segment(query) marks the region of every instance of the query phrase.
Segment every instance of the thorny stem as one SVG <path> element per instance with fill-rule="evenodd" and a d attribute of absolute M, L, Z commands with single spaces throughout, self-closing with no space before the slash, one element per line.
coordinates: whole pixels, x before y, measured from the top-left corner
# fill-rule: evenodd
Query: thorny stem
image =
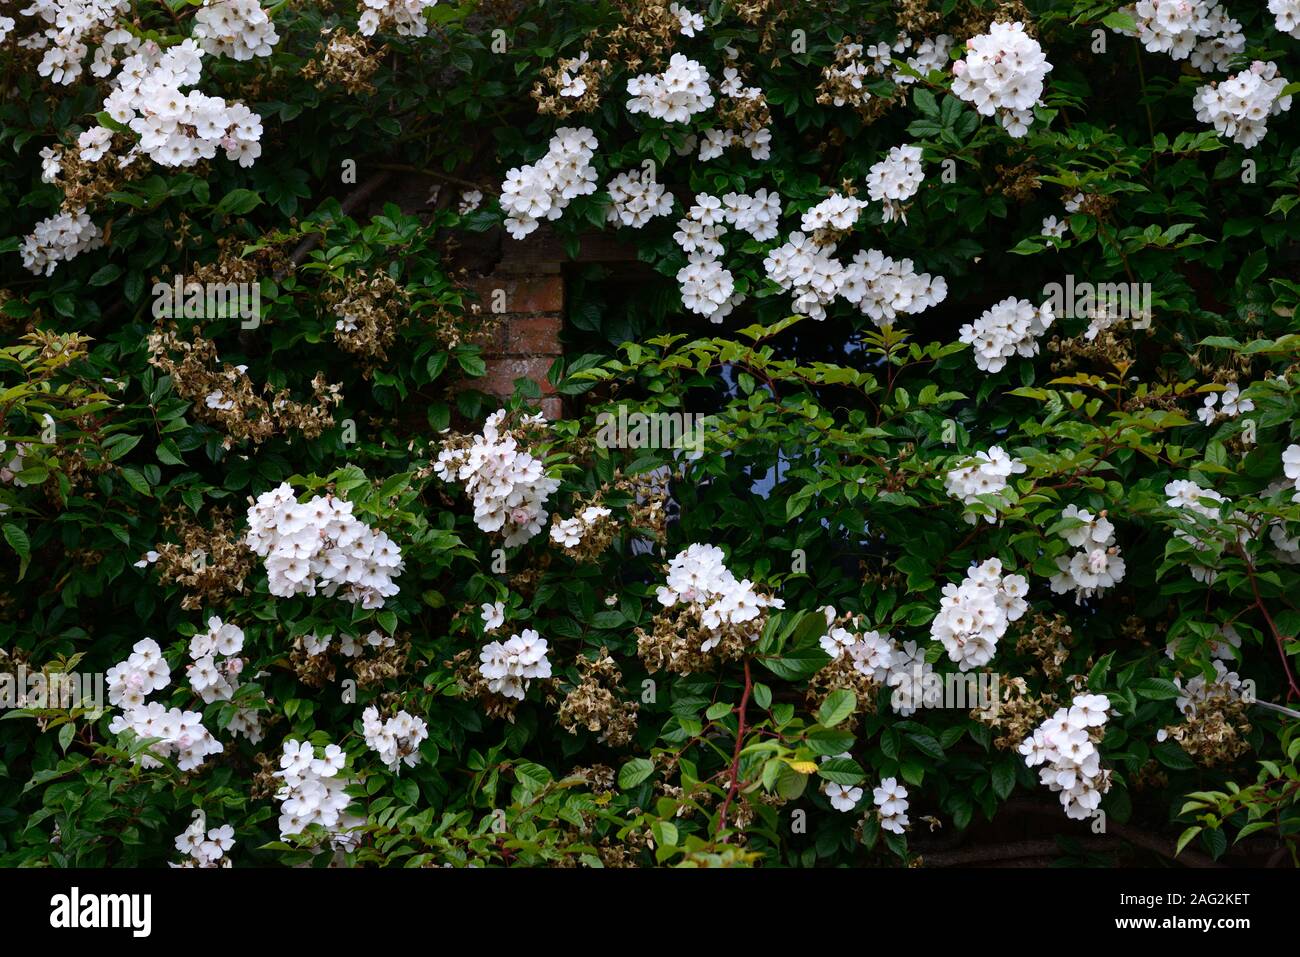
<path fill-rule="evenodd" d="M 747 705 L 752 689 L 752 680 L 749 660 L 747 656 L 744 661 L 745 682 L 741 700 L 737 710 L 738 716 L 738 726 L 730 773 L 730 786 L 720 812 L 717 833 L 725 831 L 728 810 L 739 789 L 739 766 L 745 731 Z"/>

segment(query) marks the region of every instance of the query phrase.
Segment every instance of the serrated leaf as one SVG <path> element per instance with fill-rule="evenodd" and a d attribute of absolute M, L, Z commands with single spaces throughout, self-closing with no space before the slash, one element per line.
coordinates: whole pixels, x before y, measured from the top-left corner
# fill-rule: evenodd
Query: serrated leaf
<path fill-rule="evenodd" d="M 834 727 L 843 721 L 852 714 L 857 704 L 856 694 L 847 689 L 837 689 L 829 694 L 818 710 L 818 723 L 825 727 Z"/>
<path fill-rule="evenodd" d="M 619 787 L 624 790 L 630 790 L 647 780 L 653 772 L 655 765 L 647 758 L 634 758 L 628 762 L 620 769 L 618 777 Z"/>

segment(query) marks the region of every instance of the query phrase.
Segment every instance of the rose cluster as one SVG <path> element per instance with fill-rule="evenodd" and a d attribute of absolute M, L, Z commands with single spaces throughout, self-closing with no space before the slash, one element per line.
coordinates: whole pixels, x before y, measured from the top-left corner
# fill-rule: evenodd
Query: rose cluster
<path fill-rule="evenodd" d="M 1253 411 L 1255 407 L 1252 399 L 1241 397 L 1241 390 L 1237 382 L 1228 382 L 1222 393 L 1212 392 L 1205 396 L 1202 408 L 1197 411 L 1198 418 L 1207 426 L 1211 426 L 1220 418 L 1235 418 L 1246 412 Z"/>
<path fill-rule="evenodd" d="M 1038 341 L 1055 319 L 1050 302 L 1035 308 L 1030 301 L 1009 296 L 985 311 L 975 322 L 963 325 L 959 331 L 960 342 L 972 345 L 977 367 L 983 372 L 997 372 L 1003 369 L 1008 359 L 1017 354 L 1023 357 L 1032 357 L 1038 354 Z"/>
<path fill-rule="evenodd" d="M 163 759 L 174 758 L 181 771 L 189 771 L 200 767 L 208 755 L 222 752 L 225 748 L 203 727 L 201 713 L 173 708 L 168 709 L 158 702 L 146 703 L 144 699 L 148 694 L 165 688 L 170 682 L 170 671 L 155 640 L 146 638 L 134 644 L 131 656 L 111 667 L 106 675 L 110 703 L 124 709 L 110 721 L 109 731 L 115 735 L 128 730 L 138 738 L 159 738 L 134 759 L 145 768 L 160 767 Z"/>
<path fill-rule="evenodd" d="M 933 668 L 915 642 L 911 641 L 900 644 L 887 633 L 871 630 L 859 633 L 843 627 L 832 627 L 819 641 L 822 649 L 834 660 L 847 655 L 855 672 L 892 688 L 891 705 L 896 713 L 908 717 L 919 708 L 936 704 L 942 687 L 931 679 Z M 834 623 L 834 609 L 827 609 L 828 623 Z"/>
<path fill-rule="evenodd" d="M 721 629 L 727 625 L 743 627 L 759 618 L 765 608 L 784 608 L 783 600 L 759 593 L 748 579 L 740 580 L 725 566 L 723 550 L 713 545 L 695 543 L 677 554 L 669 563 L 665 585 L 657 587 L 656 595 L 661 605 L 671 607 L 681 604 L 693 606 L 698 612 L 701 626 L 707 633 L 699 651 L 707 652 L 717 645 L 721 638 Z M 760 636 L 754 631 L 749 637 L 754 641 Z"/>
<path fill-rule="evenodd" d="M 882 203 L 884 222 L 905 218 L 899 205 L 915 195 L 924 179 L 921 148 L 910 144 L 892 147 L 887 157 L 872 165 L 868 173 L 866 182 L 870 199 Z"/>
<path fill-rule="evenodd" d="M 818 102 L 829 102 L 836 106 L 852 105 L 860 107 L 873 97 L 864 85 L 873 76 L 886 76 L 895 84 L 905 86 L 915 82 L 916 77 L 895 66 L 895 54 L 902 54 L 913 48 L 914 41 L 908 34 L 899 32 L 894 42 L 879 42 L 864 47 L 861 43 L 841 41 L 836 50 L 834 63 L 823 68 L 823 92 Z M 923 77 L 947 65 L 955 39 L 946 33 L 924 39 L 914 47 L 914 54 L 903 60 L 907 67 Z"/>
<path fill-rule="evenodd" d="M 1009 623 L 1020 618 L 1028 609 L 1027 595 L 1028 583 L 1024 577 L 1016 574 L 1003 575 L 1002 562 L 997 559 L 989 559 L 981 564 L 972 564 L 960 585 L 950 583 L 944 586 L 940 610 L 930 625 L 931 637 L 942 644 L 951 660 L 964 672 L 988 664 L 995 654 L 998 641 L 1005 633 Z"/>
<path fill-rule="evenodd" d="M 1132 17 L 1137 25 L 1137 31 L 1117 28 L 1116 32 L 1136 37 L 1148 51 L 1166 53 L 1174 60 L 1191 59 L 1192 65 L 1203 72 L 1224 69 L 1232 57 L 1245 49 L 1245 39 L 1239 23 L 1229 17 L 1222 6 L 1203 0 L 1141 0 L 1136 4 L 1120 9 Z"/>
<path fill-rule="evenodd" d="M 1041 102 L 1046 74 L 1054 68 L 1047 60 L 1038 42 L 1026 32 L 1022 21 L 1012 23 L 993 22 L 988 33 L 978 35 L 967 41 L 965 57 L 953 63 L 953 94 L 973 104 L 980 115 L 991 116 L 998 112 L 1003 126 L 1012 137 L 1024 137 L 1033 118 L 1032 109 Z"/>
<path fill-rule="evenodd" d="M 764 260 L 765 274 L 783 289 L 793 294 L 792 306 L 795 312 L 819 320 L 826 318 L 826 306 L 833 302 L 843 280 L 843 266 L 834 256 L 835 245 L 821 246 L 801 232 L 795 231 L 790 234 L 785 243 L 769 251 Z"/>
<path fill-rule="evenodd" d="M 364 10 L 358 18 L 358 32 L 364 36 L 373 36 L 381 26 L 393 29 L 398 35 L 420 37 L 427 35 L 428 26 L 423 13 L 436 5 L 437 0 L 363 0 Z"/>
<path fill-rule="evenodd" d="M 235 843 L 233 827 L 229 825 L 208 829 L 205 837 L 205 820 L 199 815 L 187 829 L 175 838 L 175 847 L 178 852 L 188 855 L 188 859 L 179 864 L 171 863 L 172 868 L 228 868 L 232 866 L 230 859 L 225 856 Z"/>
<path fill-rule="evenodd" d="M 759 241 L 775 238 L 781 209 L 781 197 L 760 187 L 753 195 L 729 193 L 720 198 L 704 193 L 698 194 L 686 217 L 680 220 L 673 238 L 688 256 L 687 264 L 676 274 L 685 307 L 718 323 L 744 299 L 736 292 L 733 275 L 718 259 L 725 250 L 720 240 L 728 231 L 728 225 L 748 233 Z"/>
<path fill-rule="evenodd" d="M 947 297 L 947 285 L 944 277 L 916 272 L 911 258 L 896 260 L 875 249 L 859 250 L 841 273 L 838 295 L 855 305 L 879 327 L 891 324 L 899 315 L 917 315 L 942 302 Z"/>
<path fill-rule="evenodd" d="M 35 274 L 52 275 L 59 263 L 69 261 L 84 252 L 100 248 L 104 242 L 101 230 L 92 222 L 87 210 L 83 207 L 72 211 L 63 211 L 36 224 L 32 233 L 26 236 L 20 251 L 24 267 Z"/>
<path fill-rule="evenodd" d="M 781 212 L 781 196 L 775 191 L 759 188 L 752 195 L 740 193 L 726 193 L 721 200 L 725 220 L 734 227 L 751 235 L 757 241 L 767 241 L 778 236 L 778 223 Z"/>
<path fill-rule="evenodd" d="M 323 748 L 323 757 L 317 757 L 312 743 L 291 738 L 284 741 L 279 770 L 272 774 L 283 781 L 275 796 L 281 803 L 279 826 L 282 838 L 303 833 L 311 825 L 318 824 L 330 831 L 335 842 L 346 843 L 350 829 L 361 821 L 345 814 L 352 800 L 346 789 L 350 780 L 339 775 L 346 763 L 347 756 L 337 745 L 331 744 Z"/>
<path fill-rule="evenodd" d="M 961 500 L 965 506 L 980 504 L 989 505 L 982 496 L 996 495 L 1003 504 L 1007 501 L 1003 494 L 1009 487 L 1009 476 L 1027 471 L 1024 463 L 1010 456 L 999 446 L 993 446 L 987 452 L 981 451 L 974 454 L 972 463 L 949 470 L 945 476 L 945 487 L 948 495 Z M 988 523 L 996 522 L 996 515 L 991 512 L 983 516 Z M 965 520 L 970 524 L 976 524 L 976 516 L 968 513 Z"/>
<path fill-rule="evenodd" d="M 731 146 L 740 145 L 749 150 L 752 159 L 761 161 L 770 158 L 771 130 L 762 122 L 749 122 L 740 130 L 712 128 L 704 131 L 698 142 L 698 156 L 701 161 L 708 161 L 719 157 Z M 724 77 L 719 86 L 719 92 L 753 116 L 768 118 L 766 100 L 761 88 L 744 86 L 737 67 L 727 65 L 724 69 Z"/>
<path fill-rule="evenodd" d="M 592 505 L 586 507 L 573 517 L 555 520 L 551 527 L 550 536 L 553 542 L 567 549 L 572 549 L 578 546 L 586 535 L 601 522 L 612 515 L 611 509 L 601 506 Z"/>
<path fill-rule="evenodd" d="M 228 103 L 220 97 L 208 96 L 196 90 L 182 94 L 182 88 L 195 85 L 201 77 L 204 51 L 192 38 L 164 51 L 153 41 L 145 42 L 123 62 L 112 90 L 103 102 L 103 109 L 118 123 L 126 125 L 139 136 L 138 149 L 160 165 L 168 167 L 190 167 L 202 160 L 214 159 L 220 147 L 227 158 L 249 168 L 261 154 L 262 119 L 241 102 Z"/>
<path fill-rule="evenodd" d="M 274 25 L 257 0 L 205 0 L 195 13 L 192 35 L 206 52 L 215 56 L 227 56 L 238 61 L 244 61 L 257 57 L 269 56 L 279 40 Z"/>
<path fill-rule="evenodd" d="M 224 622 L 214 615 L 208 622 L 208 631 L 194 634 L 188 647 L 192 663 L 186 667 L 192 690 L 208 704 L 218 701 L 230 701 L 239 687 L 238 676 L 242 670 L 242 659 L 235 657 L 243 649 L 245 634 L 237 625 Z M 226 661 L 218 662 L 217 655 L 225 657 Z"/>
<path fill-rule="evenodd" d="M 535 163 L 509 170 L 502 187 L 500 203 L 506 214 L 505 225 L 512 238 L 521 239 L 537 229 L 541 221 L 558 219 L 571 200 L 578 196 L 592 194 L 596 189 L 596 170 L 590 163 L 598 144 L 590 128 L 560 128 L 550 140 L 546 154 Z"/>
<path fill-rule="evenodd" d="M 1231 504 L 1222 494 L 1212 489 L 1206 489 L 1188 480 L 1174 480 L 1165 486 L 1166 504 L 1182 513 L 1182 519 L 1174 532 L 1174 537 L 1202 551 L 1213 551 L 1221 547 L 1227 539 L 1219 527 L 1222 523 L 1219 506 Z M 1217 577 L 1217 569 L 1191 562 L 1188 567 L 1191 575 L 1199 582 L 1212 583 Z M 1249 541 L 1250 533 L 1242 526 L 1231 536 L 1242 547 Z"/>
<path fill-rule="evenodd" d="M 622 172 L 610 180 L 606 187 L 612 204 L 607 213 L 607 221 L 640 229 L 653 218 L 668 215 L 672 212 L 674 197 L 647 172 L 640 170 Z"/>
<path fill-rule="evenodd" d="M 472 499 L 475 523 L 483 532 L 503 532 L 505 544 L 509 546 L 521 544 L 536 536 L 546 523 L 548 513 L 544 507 L 550 494 L 559 488 L 559 481 L 546 475 L 542 462 L 520 447 L 515 436 L 500 430 L 507 414 L 504 409 L 489 416 L 485 422 L 482 433 L 474 436 L 468 445 L 445 445 L 434 466 L 435 474 L 445 482 L 460 481 Z M 526 420 L 525 425 L 541 425 L 546 421 L 539 414 Z"/>
<path fill-rule="evenodd" d="M 1290 110 L 1292 96 L 1282 94 L 1289 81 L 1280 75 L 1276 63 L 1255 60 L 1249 68 L 1221 82 L 1210 83 L 1197 89 L 1193 102 L 1198 120 L 1212 124 L 1217 132 L 1248 148 L 1256 146 L 1267 132 L 1268 117 Z"/>
<path fill-rule="evenodd" d="M 674 53 L 665 72 L 657 74 L 643 74 L 629 78 L 626 88 L 630 97 L 627 103 L 628 112 L 635 114 L 643 114 L 672 123 L 684 123 L 694 115 L 714 107 L 715 99 L 709 85 L 709 76 L 704 66 L 680 53 Z"/>
<path fill-rule="evenodd" d="M 481 649 L 479 672 L 487 681 L 489 691 L 502 697 L 522 700 L 532 679 L 542 679 L 551 677 L 551 665 L 547 656 L 548 644 L 534 629 L 525 629 L 521 633 L 513 635 L 505 642 L 492 641 Z"/>
<path fill-rule="evenodd" d="M 1098 745 L 1108 718 L 1110 700 L 1104 695 L 1082 694 L 1074 696 L 1070 709 L 1061 708 L 1022 742 L 1018 749 L 1029 767 L 1040 767 L 1040 781 L 1054 792 L 1058 792 L 1067 817 L 1076 820 L 1085 820 L 1099 807 L 1102 795 L 1110 788 L 1110 772 L 1101 768 Z"/>
<path fill-rule="evenodd" d="M 378 708 L 372 705 L 363 711 L 363 735 L 367 746 L 378 753 L 380 758 L 389 769 L 400 772 L 402 764 L 412 768 L 420 761 L 419 746 L 428 736 L 428 725 L 423 719 L 411 715 L 404 710 L 386 719 L 381 719 Z"/>
<path fill-rule="evenodd" d="M 801 229 L 807 233 L 815 233 L 821 231 L 836 233 L 844 233 L 852 229 L 859 217 L 861 210 L 868 205 L 865 201 L 838 193 L 833 193 L 804 213 L 801 219 Z"/>
<path fill-rule="evenodd" d="M 329 598 L 338 593 L 345 600 L 368 609 L 382 608 L 386 599 L 400 592 L 394 580 L 404 569 L 400 548 L 383 532 L 374 530 L 353 516 L 353 504 L 332 495 L 316 496 L 304 503 L 297 502 L 292 486 L 285 483 L 261 495 L 248 510 L 246 543 L 253 552 L 265 560 L 270 594 L 283 598 L 298 594 L 316 595 L 318 589 Z"/>
<path fill-rule="evenodd" d="M 1097 515 L 1069 504 L 1063 511 L 1061 518 L 1071 523 L 1070 527 L 1062 529 L 1060 534 L 1072 546 L 1079 549 L 1072 557 L 1061 556 L 1056 559 L 1059 572 L 1049 580 L 1053 593 L 1063 594 L 1073 590 L 1078 602 L 1116 584 L 1124 578 L 1125 563 L 1115 542 L 1115 529 L 1104 513 Z"/>
<path fill-rule="evenodd" d="M 1180 694 L 1175 700 L 1175 704 L 1185 717 L 1192 718 L 1196 717 L 1199 706 L 1213 698 L 1224 698 L 1235 700 L 1241 697 L 1242 680 L 1237 673 L 1229 670 L 1222 660 L 1216 658 L 1212 663 L 1215 673 L 1213 679 L 1207 680 L 1204 674 L 1199 673 L 1188 679 L 1184 686 L 1182 677 L 1175 677 L 1174 684 L 1179 688 Z"/>
<path fill-rule="evenodd" d="M 38 75 L 61 85 L 71 85 L 83 74 L 82 62 L 89 51 L 88 41 L 99 43 L 91 70 L 95 76 L 104 77 L 111 68 L 112 46 L 131 34 L 112 27 L 130 7 L 128 0 L 33 0 L 21 13 L 43 22 L 43 29 L 17 40 L 19 47 L 45 51 L 37 68 Z M 7 28 L 0 31 L 0 39 L 16 27 L 12 18 L 0 18 L 0 27 L 7 20 Z"/>
<path fill-rule="evenodd" d="M 893 777 L 883 779 L 879 785 L 873 789 L 872 797 L 882 829 L 902 835 L 910 823 L 906 813 L 909 806 L 907 790 Z M 864 795 L 864 789 L 859 786 L 826 781 L 821 787 L 833 808 L 842 812 L 852 812 Z M 832 756 L 822 756 L 821 762 L 852 757 L 848 752 Z"/>
<path fill-rule="evenodd" d="M 793 293 L 793 311 L 820 320 L 826 317 L 826 308 L 837 296 L 856 306 L 878 326 L 890 325 L 897 316 L 918 314 L 942 301 L 948 295 L 944 278 L 916 272 L 910 259 L 895 260 L 876 249 L 860 250 L 846 267 L 834 256 L 836 248 L 833 243 L 820 243 L 800 231 L 790 233 L 786 242 L 770 251 L 764 261 L 765 274 L 783 289 Z M 842 221 L 847 214 L 841 214 L 838 221 Z"/>

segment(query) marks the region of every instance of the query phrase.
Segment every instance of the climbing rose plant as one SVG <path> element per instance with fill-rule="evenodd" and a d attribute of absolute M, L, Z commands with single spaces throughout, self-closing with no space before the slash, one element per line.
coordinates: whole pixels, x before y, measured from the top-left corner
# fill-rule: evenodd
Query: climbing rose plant
<path fill-rule="evenodd" d="M 1002 815 L 1038 813 L 1077 863 L 1091 834 L 1118 834 L 1130 863 L 1192 855 L 1298 864 L 1300 496 L 1300 282 L 1300 145 L 1290 107 L 1300 88 L 1300 4 L 1194 0 L 657 1 L 369 0 L 363 4 L 32 0 L 0 3 L 1 179 L 0 524 L 7 553 L 0 631 L 0 863 L 11 865 L 904 865 Z M 563 358 L 504 398 L 483 391 L 509 293 L 469 274 L 466 249 L 521 256 L 542 240 L 568 256 Z M 582 253 L 598 232 L 640 263 L 620 273 Z M 543 392 L 565 402 L 561 419 L 543 416 Z"/>

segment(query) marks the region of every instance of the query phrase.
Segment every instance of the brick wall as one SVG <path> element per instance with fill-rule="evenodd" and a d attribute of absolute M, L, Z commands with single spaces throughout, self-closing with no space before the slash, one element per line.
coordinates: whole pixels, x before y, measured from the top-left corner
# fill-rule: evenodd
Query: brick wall
<path fill-rule="evenodd" d="M 516 275 L 511 267 L 523 266 L 529 272 L 534 272 L 538 264 L 506 260 L 490 275 L 475 279 L 472 284 L 484 311 L 499 321 L 495 342 L 483 351 L 488 371 L 483 378 L 466 381 L 464 385 L 502 398 L 513 394 L 515 379 L 527 378 L 537 383 L 542 391 L 542 411 L 550 421 L 562 417 L 562 402 L 547 377 L 551 365 L 562 352 L 559 341 L 564 311 L 564 283 L 556 262 L 553 274 Z"/>
<path fill-rule="evenodd" d="M 545 225 L 522 241 L 511 239 L 500 228 L 477 234 L 467 233 L 457 235 L 457 264 L 474 276 L 470 283 L 484 311 L 500 321 L 495 341 L 483 351 L 488 371 L 479 379 L 461 382 L 458 388 L 471 388 L 503 398 L 513 394 L 515 379 L 528 378 L 540 385 L 542 411 L 550 421 L 563 417 L 562 400 L 546 378 L 553 361 L 562 354 L 559 339 L 564 320 L 565 292 L 562 263 L 598 263 L 613 268 L 632 264 L 649 273 L 649 267 L 637 262 L 636 249 L 599 230 L 582 234 L 575 258 L 549 226 Z M 372 214 L 378 213 L 385 202 L 395 202 L 406 212 L 419 215 L 429 212 L 431 177 L 414 171 L 389 177 L 375 196 L 365 195 Z M 445 185 L 437 201 L 438 207 L 453 202 L 459 190 Z"/>

